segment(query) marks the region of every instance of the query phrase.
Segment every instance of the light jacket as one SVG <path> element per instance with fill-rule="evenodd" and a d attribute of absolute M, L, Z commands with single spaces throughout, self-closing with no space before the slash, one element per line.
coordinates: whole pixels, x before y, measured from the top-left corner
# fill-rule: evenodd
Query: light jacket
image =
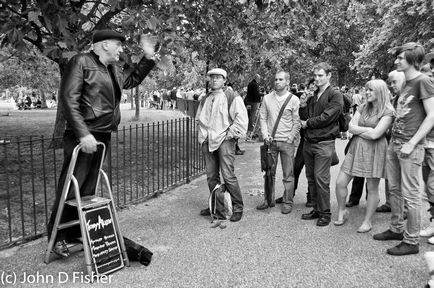
<path fill-rule="evenodd" d="M 222 89 L 211 92 L 200 104 L 196 116 L 198 123 L 198 139 L 201 144 L 208 139 L 209 151 L 212 152 L 218 149 L 225 139 L 237 139 L 246 135 L 248 124 L 248 115 L 243 100 L 239 95 L 235 96 L 226 96 L 225 93 L 235 93 L 230 87 L 224 91 Z M 229 108 L 228 107 L 228 97 L 234 97 Z"/>

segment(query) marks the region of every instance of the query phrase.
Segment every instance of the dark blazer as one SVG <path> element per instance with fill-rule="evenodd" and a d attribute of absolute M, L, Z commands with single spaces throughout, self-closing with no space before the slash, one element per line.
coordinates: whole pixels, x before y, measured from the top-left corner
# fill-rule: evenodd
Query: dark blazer
<path fill-rule="evenodd" d="M 313 97 L 310 98 L 307 103 L 307 126 L 305 136 L 305 140 L 311 143 L 317 143 L 322 141 L 335 140 L 340 135 L 339 128 L 338 119 L 343 109 L 343 97 L 339 90 L 332 88 L 334 87 L 328 86 L 317 102 L 317 97 L 318 91 L 315 92 Z"/>
<path fill-rule="evenodd" d="M 84 137 L 92 132 L 98 132 L 109 133 L 117 128 L 120 121 L 120 111 L 119 106 L 122 89 L 129 89 L 140 84 L 145 77 L 155 65 L 154 60 L 148 60 L 144 56 L 140 62 L 127 72 L 120 69 L 114 65 L 108 65 L 107 67 L 100 62 L 98 55 L 92 52 L 75 55 L 69 62 L 65 70 L 61 83 L 59 93 L 59 98 L 60 104 L 67 122 L 66 129 L 73 131 L 74 135 L 78 138 Z"/>

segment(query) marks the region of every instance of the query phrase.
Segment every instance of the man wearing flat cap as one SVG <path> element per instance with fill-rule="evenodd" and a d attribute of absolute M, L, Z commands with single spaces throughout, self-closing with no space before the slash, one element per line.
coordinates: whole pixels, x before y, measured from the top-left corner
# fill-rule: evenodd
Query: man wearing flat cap
<path fill-rule="evenodd" d="M 59 109 L 62 109 L 66 122 L 66 127 L 63 139 L 64 151 L 64 162 L 60 176 L 58 186 L 50 220 L 47 226 L 48 235 L 50 239 L 69 165 L 73 150 L 77 144 L 81 144 L 82 148 L 77 159 L 74 174 L 78 182 L 81 196 L 94 195 L 99 171 L 100 160 L 103 159 L 101 146 L 97 146 L 97 141 L 104 143 L 107 148 L 110 144 L 111 131 L 116 131 L 120 120 L 120 103 L 122 89 L 129 89 L 139 85 L 155 65 L 154 58 L 154 45 L 145 39 L 140 43 L 143 50 L 144 56 L 131 72 L 127 73 L 115 65 L 123 51 L 122 44 L 125 40 L 124 36 L 114 30 L 97 30 L 93 36 L 93 50 L 87 53 L 78 54 L 71 58 L 66 68 L 60 84 L 59 95 Z M 72 241 L 80 235 L 79 227 L 75 226 L 64 230 L 58 231 L 54 251 L 61 256 L 68 256 L 66 242 Z M 66 205 L 62 214 L 61 223 L 78 218 L 76 208 Z M 69 191 L 68 199 L 73 198 L 73 191 Z"/>
<path fill-rule="evenodd" d="M 202 99 L 197 111 L 196 118 L 198 121 L 198 137 L 205 159 L 208 185 L 210 192 L 220 183 L 220 173 L 221 173 L 224 183 L 232 198 L 233 214 L 230 219 L 233 222 L 239 221 L 242 217 L 243 211 L 243 200 L 239 184 L 234 172 L 235 148 L 236 140 L 246 135 L 248 123 L 248 117 L 246 108 L 240 95 L 224 86 L 227 78 L 227 72 L 219 67 L 208 71 L 209 83 L 212 91 Z M 210 215 L 210 210 L 207 208 L 200 211 L 200 215 L 205 216 Z"/>

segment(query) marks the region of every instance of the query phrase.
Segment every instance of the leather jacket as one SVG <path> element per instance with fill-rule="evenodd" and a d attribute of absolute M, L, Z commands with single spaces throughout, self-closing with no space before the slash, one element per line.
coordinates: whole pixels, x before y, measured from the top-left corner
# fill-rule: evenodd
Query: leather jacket
<path fill-rule="evenodd" d="M 59 93 L 59 102 L 65 118 L 67 122 L 66 130 L 72 130 L 76 137 L 80 138 L 92 133 L 92 132 L 109 133 L 116 130 L 120 121 L 120 110 L 119 106 L 121 98 L 122 89 L 129 89 L 139 85 L 150 71 L 155 65 L 154 60 L 149 60 L 143 57 L 139 63 L 129 71 L 123 71 L 114 65 L 110 65 L 106 66 L 100 62 L 98 55 L 92 52 L 75 55 L 69 62 L 65 70 L 61 83 Z"/>

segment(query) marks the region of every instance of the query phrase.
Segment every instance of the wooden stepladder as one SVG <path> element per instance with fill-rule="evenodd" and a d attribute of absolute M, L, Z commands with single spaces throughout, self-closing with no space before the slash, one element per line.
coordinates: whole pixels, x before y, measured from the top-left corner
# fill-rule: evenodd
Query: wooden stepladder
<path fill-rule="evenodd" d="M 48 265 L 52 253 L 58 231 L 74 226 L 80 225 L 86 267 L 88 273 L 93 281 L 94 276 L 108 274 L 129 265 L 129 263 L 123 238 L 118 225 L 117 216 L 110 184 L 107 174 L 102 170 L 106 148 L 103 142 L 98 142 L 98 146 L 102 146 L 101 158 L 96 188 L 101 185 L 101 181 L 105 182 L 106 189 L 108 190 L 109 197 L 101 197 L 94 195 L 81 197 L 78 181 L 74 175 L 74 171 L 78 155 L 82 147 L 81 144 L 77 145 L 73 151 L 61 197 L 57 213 L 45 257 L 44 262 Z M 69 205 L 77 208 L 79 219 L 63 223 L 60 223 L 61 218 L 65 205 Z M 75 199 L 67 200 L 68 192 L 70 188 L 74 190 Z"/>

